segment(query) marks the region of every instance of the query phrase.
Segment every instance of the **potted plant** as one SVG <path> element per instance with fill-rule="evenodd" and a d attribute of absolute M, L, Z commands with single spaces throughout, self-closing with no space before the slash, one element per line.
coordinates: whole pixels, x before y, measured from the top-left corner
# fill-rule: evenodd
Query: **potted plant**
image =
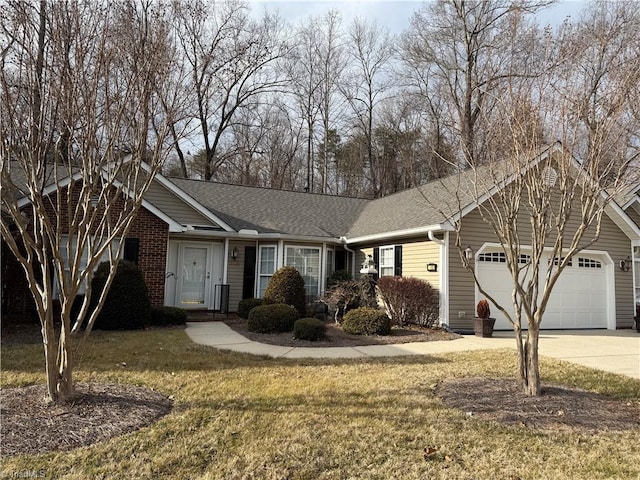
<path fill-rule="evenodd" d="M 477 315 L 474 319 L 474 332 L 476 336 L 488 338 L 492 337 L 495 322 L 495 318 L 490 318 L 490 308 L 487 300 L 482 300 L 478 302 L 476 311 Z"/>

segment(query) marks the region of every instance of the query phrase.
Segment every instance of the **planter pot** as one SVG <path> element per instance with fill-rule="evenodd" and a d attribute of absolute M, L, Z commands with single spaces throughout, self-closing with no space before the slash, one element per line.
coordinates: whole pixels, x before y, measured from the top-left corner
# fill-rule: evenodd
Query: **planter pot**
<path fill-rule="evenodd" d="M 482 318 L 474 317 L 474 332 L 476 336 L 487 338 L 491 338 L 492 336 L 495 322 L 495 318 Z"/>

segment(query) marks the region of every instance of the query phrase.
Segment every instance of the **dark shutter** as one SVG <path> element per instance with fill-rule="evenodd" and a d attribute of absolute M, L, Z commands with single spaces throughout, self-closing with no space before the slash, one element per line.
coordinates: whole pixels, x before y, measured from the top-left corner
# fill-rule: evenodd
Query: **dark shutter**
<path fill-rule="evenodd" d="M 402 246 L 400 245 L 396 245 L 394 249 L 394 275 L 397 276 L 402 276 Z"/>
<path fill-rule="evenodd" d="M 244 249 L 244 259 L 243 282 L 243 292 L 242 297 L 243 299 L 252 298 L 255 296 L 255 285 L 256 253 L 256 246 L 246 246 Z"/>
<path fill-rule="evenodd" d="M 124 244 L 123 255 L 123 259 L 135 263 L 137 266 L 139 258 L 139 252 L 140 240 L 137 238 L 125 238 Z"/>
<path fill-rule="evenodd" d="M 380 276 L 380 260 L 379 247 L 375 247 L 373 250 L 373 258 L 376 270 L 379 272 L 374 276 L 375 280 L 378 280 Z"/>
<path fill-rule="evenodd" d="M 335 253 L 335 269 L 336 271 L 341 270 L 346 270 L 348 269 L 347 260 L 347 252 L 338 250 Z"/>

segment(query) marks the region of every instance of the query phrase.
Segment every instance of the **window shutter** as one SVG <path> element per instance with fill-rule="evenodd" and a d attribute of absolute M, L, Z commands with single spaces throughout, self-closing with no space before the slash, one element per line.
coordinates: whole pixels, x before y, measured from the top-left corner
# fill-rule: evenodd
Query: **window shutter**
<path fill-rule="evenodd" d="M 396 245 L 394 249 L 394 275 L 397 276 L 402 276 L 402 245 Z"/>
<path fill-rule="evenodd" d="M 377 281 L 380 275 L 380 262 L 379 247 L 375 247 L 373 250 L 373 258 L 375 266 L 376 270 L 377 269 L 378 273 L 374 277 Z"/>
<path fill-rule="evenodd" d="M 139 258 L 139 252 L 140 240 L 137 238 L 125 238 L 123 253 L 123 259 L 135 263 L 137 266 Z"/>

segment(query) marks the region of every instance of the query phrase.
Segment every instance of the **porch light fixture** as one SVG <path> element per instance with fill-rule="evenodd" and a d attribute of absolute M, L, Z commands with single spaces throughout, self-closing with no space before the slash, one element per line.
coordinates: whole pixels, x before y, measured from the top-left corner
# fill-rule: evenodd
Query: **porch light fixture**
<path fill-rule="evenodd" d="M 437 272 L 437 264 L 435 263 L 428 263 L 427 266 L 427 271 L 430 272 Z"/>
<path fill-rule="evenodd" d="M 372 256 L 368 255 L 363 262 L 361 268 L 360 272 L 361 274 L 372 275 L 376 275 L 378 272 L 375 266 L 375 263 Z"/>
<path fill-rule="evenodd" d="M 237 247 L 234 247 L 232 250 L 230 255 L 233 260 L 236 261 L 239 255 L 239 252 Z"/>
<path fill-rule="evenodd" d="M 474 252 L 470 245 L 463 252 L 463 265 L 465 268 L 469 267 L 469 266 L 471 262 L 474 258 Z"/>
<path fill-rule="evenodd" d="M 474 252 L 472 248 L 469 245 L 464 251 L 464 253 L 465 257 L 468 262 L 474 259 Z"/>
<path fill-rule="evenodd" d="M 626 259 L 621 259 L 619 262 L 619 266 L 620 270 L 624 272 L 628 272 L 630 270 L 631 264 L 631 260 L 630 256 L 627 256 Z"/>

